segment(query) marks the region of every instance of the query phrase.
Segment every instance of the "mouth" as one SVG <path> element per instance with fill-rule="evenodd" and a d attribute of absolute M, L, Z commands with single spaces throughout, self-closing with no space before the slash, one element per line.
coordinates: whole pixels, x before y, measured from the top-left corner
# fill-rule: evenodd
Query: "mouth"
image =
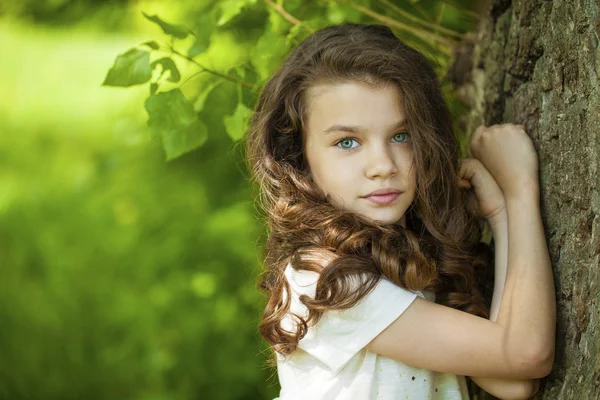
<path fill-rule="evenodd" d="M 398 190 L 392 189 L 382 189 L 384 190 L 379 190 L 371 193 L 363 197 L 363 198 L 368 200 L 373 203 L 380 205 L 387 205 L 392 203 L 399 197 L 402 192 Z"/>

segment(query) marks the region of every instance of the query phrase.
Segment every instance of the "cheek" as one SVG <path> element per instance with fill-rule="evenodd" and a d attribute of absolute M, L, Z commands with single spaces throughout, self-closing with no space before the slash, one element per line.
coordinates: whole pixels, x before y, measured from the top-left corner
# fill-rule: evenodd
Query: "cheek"
<path fill-rule="evenodd" d="M 349 166 L 331 157 L 324 156 L 313 160 L 314 161 L 311 167 L 311 176 L 314 183 L 323 191 L 331 196 L 331 200 L 335 203 L 339 203 L 339 201 L 334 201 L 335 198 L 344 198 L 348 196 L 349 192 L 352 192 L 353 184 L 357 181 L 354 173 Z"/>
<path fill-rule="evenodd" d="M 322 156 L 312 154 L 307 157 L 307 167 L 309 172 L 309 176 L 316 185 L 318 187 L 326 193 L 330 184 L 330 178 L 327 174 L 328 168 L 323 163 Z"/>

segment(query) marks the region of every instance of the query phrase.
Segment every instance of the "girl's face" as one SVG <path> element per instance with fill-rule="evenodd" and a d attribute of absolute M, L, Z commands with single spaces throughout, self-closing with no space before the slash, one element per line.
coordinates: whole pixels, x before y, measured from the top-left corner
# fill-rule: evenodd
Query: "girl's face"
<path fill-rule="evenodd" d="M 306 129 L 304 133 L 304 150 L 312 178 L 319 188 L 329 195 L 333 205 L 387 225 L 398 222 L 405 226 L 405 213 L 413 201 L 416 187 L 415 170 L 413 166 L 413 149 L 402 108 L 399 92 L 393 84 L 380 88 L 374 88 L 358 82 L 347 82 L 339 84 L 324 84 L 311 87 L 306 94 L 308 110 Z"/>

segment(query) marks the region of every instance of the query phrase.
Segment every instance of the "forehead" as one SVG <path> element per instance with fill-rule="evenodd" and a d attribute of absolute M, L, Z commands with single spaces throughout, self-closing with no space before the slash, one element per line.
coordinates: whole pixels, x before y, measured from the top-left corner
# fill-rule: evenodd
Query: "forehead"
<path fill-rule="evenodd" d="M 308 131 L 325 129 L 332 124 L 354 124 L 376 129 L 387 126 L 405 118 L 400 93 L 397 87 L 392 84 L 374 86 L 358 82 L 346 82 L 330 84 L 320 84 L 312 86 L 305 93 L 307 126 Z"/>

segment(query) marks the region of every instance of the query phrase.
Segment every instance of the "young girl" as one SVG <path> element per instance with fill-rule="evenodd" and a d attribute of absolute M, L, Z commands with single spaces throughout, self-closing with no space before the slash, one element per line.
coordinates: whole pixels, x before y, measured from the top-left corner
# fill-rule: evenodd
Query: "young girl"
<path fill-rule="evenodd" d="M 269 230 L 262 287 L 269 297 L 259 331 L 275 352 L 281 391 L 279 399 L 468 399 L 465 375 L 498 398 L 524 399 L 537 392 L 538 379 L 550 373 L 554 355 L 555 302 L 553 281 L 540 213 L 537 158 L 532 142 L 518 124 L 478 128 L 470 144 L 473 158 L 460 161 L 460 149 L 434 72 L 420 53 L 402 43 L 385 26 L 348 24 L 324 28 L 303 41 L 270 79 L 261 93 L 248 136 L 248 161 L 259 188 Z M 489 221 L 495 240 L 495 289 L 489 313 L 475 282 L 475 267 L 485 262 L 476 251 L 481 237 L 479 222 L 466 205 L 474 192 L 479 208 L 479 216 Z"/>

